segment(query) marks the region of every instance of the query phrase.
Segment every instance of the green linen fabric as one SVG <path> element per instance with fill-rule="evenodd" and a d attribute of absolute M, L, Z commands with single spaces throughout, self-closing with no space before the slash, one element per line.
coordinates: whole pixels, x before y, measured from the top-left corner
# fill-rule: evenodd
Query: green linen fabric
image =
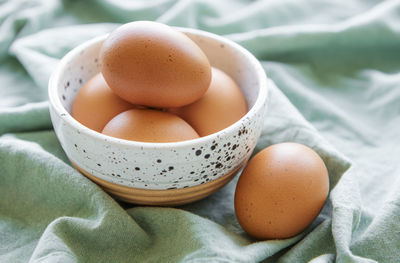
<path fill-rule="evenodd" d="M 400 1 L 375 1 L 277 0 L 261 1 L 159 0 L 155 1 L 93 0 L 83 1 L 63 0 L 0 0 L 0 262 L 274 262 L 400 262 L 400 65 Z M 52 129 L 47 102 L 47 83 L 50 75 L 60 58 L 79 43 L 112 30 L 120 24 L 136 20 L 153 20 L 175 26 L 193 27 L 223 35 L 245 47 L 260 60 L 269 79 L 269 104 L 262 133 L 255 152 L 275 143 L 287 141 L 300 142 L 313 148 L 320 154 L 328 168 L 330 177 L 330 196 L 320 215 L 307 230 L 292 239 L 255 241 L 242 230 L 235 217 L 233 199 L 237 177 L 220 191 L 198 202 L 174 208 L 137 206 L 116 201 L 71 167 Z"/>

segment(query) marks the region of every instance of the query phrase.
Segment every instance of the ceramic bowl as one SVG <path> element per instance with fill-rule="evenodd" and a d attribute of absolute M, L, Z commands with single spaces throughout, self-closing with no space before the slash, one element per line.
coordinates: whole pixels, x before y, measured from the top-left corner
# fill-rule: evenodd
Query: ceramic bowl
<path fill-rule="evenodd" d="M 107 35 L 103 35 L 79 45 L 63 57 L 50 78 L 49 87 L 50 113 L 55 132 L 66 154 L 74 166 L 113 195 L 125 201 L 144 204 L 166 205 L 190 202 L 206 196 L 226 184 L 244 164 L 252 153 L 261 132 L 268 93 L 266 76 L 258 60 L 245 49 L 230 40 L 214 34 L 198 30 L 185 28 L 176 28 L 189 37 L 202 49 L 209 59 L 211 65 L 221 69 L 231 76 L 239 85 L 247 101 L 248 111 L 246 115 L 234 124 L 216 133 L 193 140 L 169 143 L 153 143 L 129 141 L 107 136 L 92 130 L 82 125 L 71 116 L 71 108 L 75 97 L 81 87 L 100 70 L 99 51 Z"/>

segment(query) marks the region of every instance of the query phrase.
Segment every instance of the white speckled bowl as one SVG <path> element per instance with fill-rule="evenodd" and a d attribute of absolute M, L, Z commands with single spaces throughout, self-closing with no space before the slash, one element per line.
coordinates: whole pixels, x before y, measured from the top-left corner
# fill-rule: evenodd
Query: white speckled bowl
<path fill-rule="evenodd" d="M 226 184 L 240 167 L 246 162 L 255 146 L 261 132 L 264 112 L 268 95 L 265 73 L 256 58 L 238 44 L 217 35 L 195 29 L 177 28 L 197 43 L 207 56 L 212 65 L 225 71 L 238 83 L 246 99 L 248 106 L 248 113 L 236 123 L 214 134 L 193 140 L 170 143 L 150 143 L 129 141 L 107 136 L 89 129 L 78 122 L 70 114 L 74 99 L 80 88 L 93 76 L 101 70 L 98 58 L 101 44 L 107 36 L 103 35 L 80 45 L 64 56 L 50 78 L 49 85 L 50 112 L 53 125 L 58 138 L 65 152 L 73 164 L 90 178 L 100 184 L 108 191 L 126 201 L 149 204 L 178 204 L 202 198 Z M 202 195 L 194 196 L 195 191 L 202 191 Z M 183 193 L 182 199 L 176 197 Z M 145 194 L 148 199 L 141 199 Z M 153 196 L 152 202 L 147 200 Z"/>

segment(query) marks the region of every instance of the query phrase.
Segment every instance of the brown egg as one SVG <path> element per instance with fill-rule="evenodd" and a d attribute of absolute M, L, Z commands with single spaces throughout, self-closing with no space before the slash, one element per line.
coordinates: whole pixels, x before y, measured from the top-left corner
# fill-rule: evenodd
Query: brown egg
<path fill-rule="evenodd" d="M 252 158 L 242 173 L 237 184 L 235 195 L 235 210 L 239 223 L 248 234 L 259 239 L 276 239 L 292 237 L 304 230 L 318 215 L 326 200 L 329 189 L 328 171 L 323 161 L 316 152 L 306 146 L 295 143 L 281 143 L 266 148 Z"/>
<path fill-rule="evenodd" d="M 144 21 L 138 21 L 122 25 L 110 34 L 103 44 L 100 53 L 100 59 L 102 63 L 102 72 L 111 89 L 122 98 L 134 104 L 161 108 L 168 107 L 177 107 L 189 104 L 200 98 L 206 92 L 211 80 L 211 69 L 208 59 L 201 49 L 190 39 L 182 33 L 166 25 L 154 22 Z"/>
<path fill-rule="evenodd" d="M 204 96 L 192 104 L 182 107 L 169 109 L 169 111 L 176 114 L 185 120 L 198 132 L 200 136 L 205 136 L 219 131 L 233 124 L 246 114 L 247 110 L 246 102 L 240 89 L 232 78 L 222 71 L 212 67 L 212 80 L 210 86 Z"/>
<path fill-rule="evenodd" d="M 146 109 L 133 109 L 121 113 L 112 119 L 104 128 L 102 132 L 104 134 L 115 137 L 128 140 L 146 142 L 174 142 L 194 139 L 199 137 L 195 130 L 191 126 L 178 116 L 169 113 L 156 110 Z"/>
<path fill-rule="evenodd" d="M 85 84 L 78 93 L 74 101 L 72 108 L 72 116 L 78 121 L 90 129 L 101 132 L 104 127 L 113 117 L 122 112 L 135 107 L 135 106 L 114 94 L 109 88 L 102 75 L 100 73 L 96 75 Z"/>

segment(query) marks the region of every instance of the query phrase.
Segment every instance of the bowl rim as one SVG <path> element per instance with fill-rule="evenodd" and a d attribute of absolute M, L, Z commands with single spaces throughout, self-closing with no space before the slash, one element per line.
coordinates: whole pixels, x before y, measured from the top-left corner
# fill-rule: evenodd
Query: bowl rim
<path fill-rule="evenodd" d="M 105 40 L 109 33 L 103 34 L 82 43 L 71 50 L 64 56 L 61 59 L 50 77 L 48 84 L 48 93 L 50 105 L 55 111 L 57 115 L 61 116 L 65 121 L 76 129 L 82 134 L 116 145 L 128 147 L 139 147 L 143 149 L 168 149 L 172 148 L 176 149 L 181 148 L 192 147 L 196 145 L 215 140 L 223 133 L 229 133 L 238 128 L 246 118 L 250 118 L 265 107 L 268 96 L 269 90 L 267 86 L 267 77 L 259 61 L 247 50 L 238 44 L 224 37 L 205 31 L 197 29 L 181 27 L 172 27 L 185 34 L 187 33 L 216 40 L 222 44 L 229 46 L 237 50 L 245 56 L 253 67 L 256 73 L 260 88 L 255 103 L 245 115 L 233 124 L 215 133 L 194 139 L 176 142 L 168 142 L 162 143 L 133 141 L 112 137 L 95 131 L 85 126 L 73 118 L 71 114 L 65 109 L 57 92 L 57 84 L 60 80 L 60 76 L 71 60 L 89 47 Z"/>

